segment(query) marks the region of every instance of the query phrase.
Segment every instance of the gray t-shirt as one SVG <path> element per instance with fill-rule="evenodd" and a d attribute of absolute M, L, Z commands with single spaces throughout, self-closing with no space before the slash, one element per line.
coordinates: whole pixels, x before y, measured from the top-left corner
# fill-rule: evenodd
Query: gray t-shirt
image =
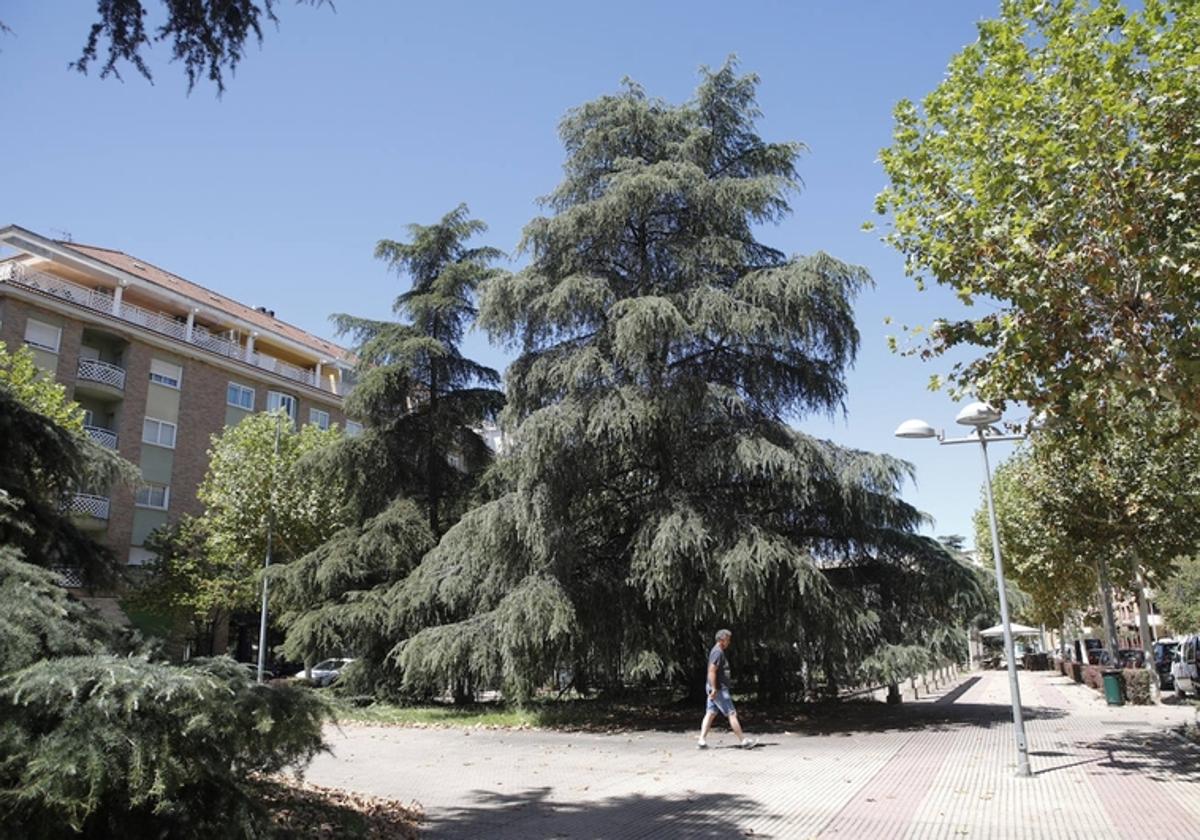
<path fill-rule="evenodd" d="M 716 666 L 717 672 L 717 689 L 728 688 L 730 684 L 727 659 L 723 650 L 719 644 L 713 647 L 709 654 L 708 661 L 710 666 Z"/>

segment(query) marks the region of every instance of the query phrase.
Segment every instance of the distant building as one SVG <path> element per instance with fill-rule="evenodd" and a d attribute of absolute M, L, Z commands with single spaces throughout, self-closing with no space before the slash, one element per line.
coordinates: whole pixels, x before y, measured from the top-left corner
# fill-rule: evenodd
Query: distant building
<path fill-rule="evenodd" d="M 494 421 L 485 421 L 475 429 L 491 451 L 497 455 L 505 455 L 512 446 L 512 436 L 503 430 Z"/>
<path fill-rule="evenodd" d="M 207 469 L 210 437 L 253 412 L 283 408 L 295 423 L 344 424 L 350 434 L 361 427 L 343 417 L 343 398 L 351 384 L 351 366 L 346 350 L 276 318 L 267 307 L 253 308 L 120 251 L 47 238 L 16 226 L 0 227 L 0 242 L 19 253 L 0 262 L 0 337 L 11 350 L 23 344 L 31 348 L 38 364 L 56 378 L 84 409 L 86 431 L 97 443 L 112 448 L 141 468 L 144 484 L 140 489 L 117 488 L 108 494 L 80 492 L 69 502 L 78 522 L 132 565 L 140 565 L 150 556 L 143 544 L 149 532 L 187 513 L 197 515 L 203 511 L 195 493 Z"/>

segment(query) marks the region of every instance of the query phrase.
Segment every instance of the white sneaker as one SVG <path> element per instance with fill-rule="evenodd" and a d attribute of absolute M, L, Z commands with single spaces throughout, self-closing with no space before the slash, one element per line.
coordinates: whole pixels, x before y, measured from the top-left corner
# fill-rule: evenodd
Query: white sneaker
<path fill-rule="evenodd" d="M 746 738 L 741 741 L 739 745 L 742 748 L 750 748 L 756 746 L 758 742 L 756 738 Z"/>
<path fill-rule="evenodd" d="M 704 739 L 700 739 L 697 743 L 697 748 L 702 750 L 708 748 L 708 744 Z"/>

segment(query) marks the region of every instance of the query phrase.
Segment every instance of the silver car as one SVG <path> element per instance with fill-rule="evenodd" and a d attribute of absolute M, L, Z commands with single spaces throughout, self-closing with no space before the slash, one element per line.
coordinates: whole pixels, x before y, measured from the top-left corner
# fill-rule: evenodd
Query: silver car
<path fill-rule="evenodd" d="M 355 660 L 351 658 L 332 658 L 317 663 L 311 670 L 311 682 L 317 686 L 327 686 L 337 680 L 345 666 Z M 302 679 L 306 676 L 305 671 L 300 671 L 295 676 Z"/>

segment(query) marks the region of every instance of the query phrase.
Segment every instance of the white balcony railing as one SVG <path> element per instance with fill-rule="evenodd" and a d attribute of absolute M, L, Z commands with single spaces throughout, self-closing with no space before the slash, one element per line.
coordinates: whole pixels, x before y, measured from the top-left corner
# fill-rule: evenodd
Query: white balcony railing
<path fill-rule="evenodd" d="M 105 428 L 88 425 L 84 425 L 84 430 L 95 442 L 104 447 L 114 450 L 118 448 L 118 437 L 117 433 Z"/>
<path fill-rule="evenodd" d="M 314 388 L 322 388 L 313 370 L 296 366 L 270 356 L 256 352 L 248 352 L 237 342 L 212 333 L 202 326 L 194 325 L 189 336 L 186 323 L 167 313 L 155 312 L 140 306 L 122 301 L 119 307 L 114 307 L 114 296 L 105 291 L 89 289 L 51 274 L 30 270 L 13 263 L 0 264 L 0 282 L 13 282 L 112 316 L 144 328 L 202 348 L 223 357 L 242 360 L 283 377 Z"/>
<path fill-rule="evenodd" d="M 69 511 L 73 514 L 80 514 L 103 520 L 109 520 L 109 499 L 103 496 L 84 493 L 75 493 L 70 497 Z"/>
<path fill-rule="evenodd" d="M 78 378 L 107 385 L 118 390 L 124 390 L 126 375 L 125 370 L 117 365 L 90 358 L 80 358 L 78 365 Z"/>
<path fill-rule="evenodd" d="M 83 577 L 81 569 L 75 567 L 61 566 L 50 568 L 58 577 L 57 581 L 58 585 L 64 588 L 82 588 L 84 584 Z"/>

